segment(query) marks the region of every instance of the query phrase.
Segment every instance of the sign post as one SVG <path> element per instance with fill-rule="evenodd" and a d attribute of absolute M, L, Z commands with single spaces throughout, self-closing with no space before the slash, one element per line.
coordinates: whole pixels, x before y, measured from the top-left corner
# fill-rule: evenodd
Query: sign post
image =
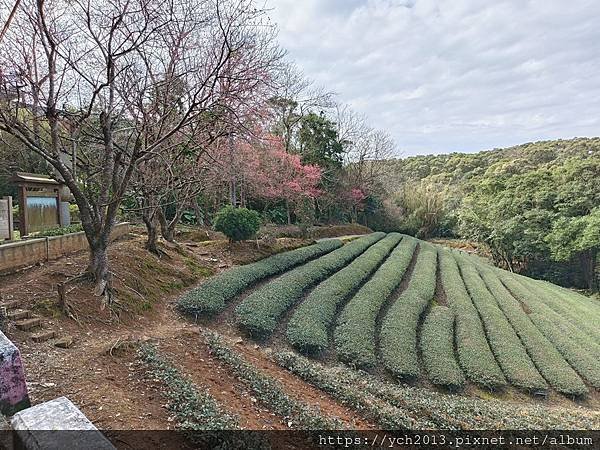
<path fill-rule="evenodd" d="M 0 240 L 7 240 L 11 241 L 14 240 L 14 228 L 12 208 L 12 197 L 4 197 L 0 199 Z"/>

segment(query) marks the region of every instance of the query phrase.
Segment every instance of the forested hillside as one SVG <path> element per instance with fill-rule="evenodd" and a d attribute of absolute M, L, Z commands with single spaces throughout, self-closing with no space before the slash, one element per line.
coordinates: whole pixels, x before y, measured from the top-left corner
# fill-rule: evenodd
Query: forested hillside
<path fill-rule="evenodd" d="M 600 245 L 600 138 L 577 138 L 569 140 L 543 141 L 471 154 L 458 153 L 412 157 L 384 162 L 384 184 L 398 207 L 402 231 L 424 238 L 436 236 L 459 237 L 486 244 L 495 262 L 509 269 L 550 280 L 563 285 L 598 290 L 597 256 Z"/>

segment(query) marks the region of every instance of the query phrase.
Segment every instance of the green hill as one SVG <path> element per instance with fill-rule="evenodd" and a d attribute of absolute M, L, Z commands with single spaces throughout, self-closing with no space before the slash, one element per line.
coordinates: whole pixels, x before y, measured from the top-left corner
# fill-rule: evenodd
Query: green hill
<path fill-rule="evenodd" d="M 544 141 L 472 154 L 455 153 L 446 155 L 418 156 L 378 163 L 390 198 L 397 208 L 398 226 L 401 231 L 421 238 L 440 237 L 457 237 L 486 245 L 495 264 L 522 274 L 547 280 L 565 286 L 598 291 L 597 255 L 600 248 L 600 236 L 596 231 L 600 226 L 600 138 L 578 138 L 569 140 Z"/>

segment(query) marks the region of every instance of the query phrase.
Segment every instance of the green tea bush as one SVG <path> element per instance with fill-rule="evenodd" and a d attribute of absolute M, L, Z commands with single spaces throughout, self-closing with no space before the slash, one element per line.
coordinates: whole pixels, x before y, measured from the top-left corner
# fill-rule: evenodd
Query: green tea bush
<path fill-rule="evenodd" d="M 336 312 L 339 306 L 366 281 L 385 259 L 401 239 L 401 235 L 397 233 L 392 233 L 372 246 L 350 264 L 317 286 L 298 307 L 292 316 L 287 327 L 287 340 L 295 348 L 305 353 L 318 353 L 329 347 L 329 337 L 328 330 L 333 324 Z"/>
<path fill-rule="evenodd" d="M 454 390 L 462 388 L 465 383 L 465 378 L 455 357 L 454 350 L 454 328 L 455 318 L 453 312 L 448 308 L 444 306 L 435 306 L 429 313 L 423 322 L 420 341 L 420 345 L 423 363 L 429 379 L 433 384 L 445 387 Z"/>
<path fill-rule="evenodd" d="M 207 331 L 204 334 L 205 341 L 210 349 L 213 356 L 228 366 L 235 376 L 251 390 L 258 400 L 273 412 L 288 419 L 293 424 L 294 428 L 321 430 L 338 430 L 343 429 L 343 425 L 338 419 L 331 419 L 320 412 L 289 396 L 282 385 L 276 380 L 258 370 L 224 342 L 221 336 L 213 332 Z M 247 447 L 251 448 L 265 448 L 263 447 Z"/>
<path fill-rule="evenodd" d="M 581 379 L 547 338 L 541 332 L 532 321 L 530 317 L 524 310 L 518 300 L 515 299 L 502 283 L 493 268 L 485 266 L 478 266 L 479 272 L 486 285 L 492 294 L 497 304 L 503 312 L 517 334 L 539 372 L 555 390 L 566 395 L 579 396 L 585 395 L 589 391 Z"/>
<path fill-rule="evenodd" d="M 419 362 L 417 346 L 417 329 L 421 315 L 425 312 L 434 295 L 436 286 L 437 254 L 435 247 L 421 241 L 415 266 L 406 289 L 393 303 L 383 319 L 380 336 L 380 352 L 382 361 L 385 367 L 396 376 L 400 378 L 415 378 L 419 376 Z"/>
<path fill-rule="evenodd" d="M 264 338 L 270 335 L 275 329 L 279 320 L 286 311 L 303 296 L 306 291 L 345 266 L 369 247 L 384 237 L 386 233 L 373 233 L 359 239 L 355 240 L 324 256 L 285 274 L 257 290 L 244 299 L 237 307 L 235 312 L 236 320 L 239 326 L 257 338 Z"/>
<path fill-rule="evenodd" d="M 550 283 L 523 278 L 519 278 L 529 289 L 537 293 L 537 298 L 554 312 L 553 316 L 557 315 L 567 320 L 570 325 L 578 328 L 577 338 L 584 337 L 583 345 L 594 347 L 596 353 L 600 348 L 600 317 L 597 316 L 600 311 L 600 305 L 587 305 L 583 302 L 569 295 L 569 291 L 562 289 L 552 289 Z"/>
<path fill-rule="evenodd" d="M 507 379 L 514 386 L 530 391 L 544 391 L 549 387 L 536 368 L 518 336 L 497 304 L 473 264 L 459 254 L 455 254 L 455 258 L 458 264 L 467 289 L 483 323 L 490 346 Z"/>
<path fill-rule="evenodd" d="M 403 276 L 410 263 L 418 241 L 405 235 L 401 242 L 392 252 L 389 257 L 348 303 L 341 312 L 334 334 L 337 355 L 340 360 L 350 365 L 362 368 L 374 367 L 376 363 L 376 347 L 375 338 L 377 317 L 383 304 L 400 284 Z"/>
<path fill-rule="evenodd" d="M 260 281 L 268 277 L 279 274 L 307 261 L 325 254 L 339 248 L 343 245 L 341 241 L 333 239 L 319 242 L 313 245 L 274 255 L 254 263 L 230 269 L 210 279 L 198 287 L 189 291 L 178 300 L 177 307 L 183 313 L 195 317 L 202 315 L 213 315 L 223 310 L 228 302 L 248 288 Z"/>
<path fill-rule="evenodd" d="M 552 310 L 537 299 L 535 293 L 528 289 L 518 281 L 515 276 L 505 271 L 497 270 L 498 275 L 501 280 L 515 297 L 532 311 L 529 315 L 532 321 L 556 348 L 567 362 L 576 370 L 579 375 L 585 379 L 595 388 L 600 388 L 600 365 L 595 354 L 586 349 L 582 348 L 574 336 L 578 331 L 561 318 L 555 315 Z M 571 333 L 564 333 L 561 327 L 571 331 Z"/>
<path fill-rule="evenodd" d="M 555 430 L 576 429 L 595 430 L 600 427 L 600 413 L 583 408 L 548 407 L 543 405 L 520 404 L 503 400 L 485 400 L 463 396 L 438 393 L 433 390 L 382 381 L 377 377 L 364 372 L 340 366 L 325 366 L 291 352 L 281 352 L 274 355 L 275 362 L 312 385 L 339 399 L 383 428 L 392 429 L 407 429 L 406 420 L 394 427 L 386 420 L 391 418 L 383 411 L 386 405 L 394 405 L 412 420 L 419 421 L 422 425 L 409 427 L 409 429 L 430 429 L 459 430 L 463 429 L 484 430 L 531 430 L 550 429 Z"/>
<path fill-rule="evenodd" d="M 190 439 L 203 448 L 245 448 L 252 447 L 266 442 L 259 442 L 251 436 L 233 433 L 221 433 L 225 430 L 240 430 L 239 418 L 227 413 L 224 407 L 207 391 L 200 390 L 188 379 L 181 374 L 167 359 L 160 355 L 155 345 L 145 344 L 138 349 L 138 357 L 147 367 L 152 376 L 162 384 L 163 388 L 162 393 L 169 399 L 168 407 L 175 415 L 177 428 L 183 431 Z"/>
<path fill-rule="evenodd" d="M 245 208 L 237 208 L 229 205 L 217 212 L 214 221 L 214 229 L 223 233 L 228 237 L 230 241 L 239 241 L 252 238 L 260 228 L 260 214 L 256 211 Z"/>
<path fill-rule="evenodd" d="M 456 339 L 459 362 L 466 377 L 475 383 L 490 389 L 496 389 L 504 387 L 506 383 L 504 376 L 494 357 L 488 343 L 482 323 L 463 282 L 456 262 L 450 252 L 441 248 L 437 251 L 439 256 L 442 283 L 449 306 L 453 311 L 456 317 Z"/>
<path fill-rule="evenodd" d="M 378 425 L 381 429 L 394 430 L 428 430 L 437 429 L 436 425 L 425 417 L 417 417 L 408 413 L 403 405 L 392 405 L 385 399 L 377 398 L 365 389 L 365 383 L 361 382 L 351 385 L 344 383 L 342 377 L 338 377 L 336 372 L 325 369 L 322 365 L 311 362 L 307 359 L 290 352 L 282 352 L 274 355 L 275 361 L 282 366 L 317 388 L 322 390 L 349 407 L 353 409 L 364 418 Z M 357 372 L 352 369 L 347 372 Z"/>

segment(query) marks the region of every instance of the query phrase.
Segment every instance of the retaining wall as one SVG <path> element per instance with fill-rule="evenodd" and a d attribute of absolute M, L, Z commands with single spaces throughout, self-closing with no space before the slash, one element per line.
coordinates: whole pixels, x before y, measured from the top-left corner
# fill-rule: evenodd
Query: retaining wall
<path fill-rule="evenodd" d="M 65 235 L 31 239 L 0 245 L 0 274 L 9 273 L 23 267 L 31 266 L 37 263 L 53 260 L 69 254 L 88 249 L 88 244 L 84 232 L 78 232 Z M 111 241 L 115 240 L 128 234 L 129 232 L 129 223 L 120 223 L 115 226 L 111 235 Z"/>

